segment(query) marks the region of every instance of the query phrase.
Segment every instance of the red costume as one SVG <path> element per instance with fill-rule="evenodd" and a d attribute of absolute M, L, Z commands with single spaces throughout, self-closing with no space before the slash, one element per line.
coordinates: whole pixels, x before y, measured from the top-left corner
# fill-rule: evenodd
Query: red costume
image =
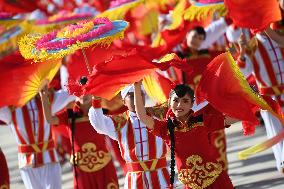
<path fill-rule="evenodd" d="M 221 51 L 215 51 L 201 50 L 203 51 L 199 51 L 195 54 L 187 52 L 185 57 L 188 59 L 187 65 L 182 68 L 183 72 L 183 83 L 190 84 L 191 88 L 195 90 L 201 78 L 201 76 L 207 65 L 217 56 L 223 52 Z M 211 133 L 209 139 L 211 143 L 212 144 L 213 144 L 218 152 L 218 159 L 223 165 L 223 169 L 226 170 L 228 169 L 228 164 L 226 150 L 226 138 L 225 134 L 224 129 L 220 129 L 215 131 Z M 222 126 L 224 125 L 222 122 Z"/>
<path fill-rule="evenodd" d="M 210 143 L 207 135 L 214 131 L 222 128 L 220 128 L 222 121 L 224 124 L 224 117 L 220 114 L 214 113 L 211 108 L 206 108 L 197 115 L 192 112 L 188 120 L 186 125 L 177 122 L 174 115 L 170 114 L 170 118 L 172 119 L 175 126 L 174 128 L 175 146 L 175 156 L 177 164 L 179 180 L 185 185 L 187 189 L 233 189 L 233 186 L 227 173 L 223 169 L 221 163 L 217 162 L 218 155 L 215 148 Z M 155 120 L 155 124 L 152 133 L 166 140 L 167 144 L 170 145 L 171 139 L 170 141 L 169 131 L 167 127 L 167 121 L 163 121 Z M 220 124 L 210 124 L 209 128 L 208 123 L 216 123 L 220 121 Z"/>
<path fill-rule="evenodd" d="M 0 170 L 1 174 L 0 179 L 0 189 L 9 189 L 10 187 L 9 188 L 10 183 L 9 178 L 9 172 L 7 164 L 6 159 L 3 152 L 2 151 L 0 147 Z"/>
<path fill-rule="evenodd" d="M 112 159 L 111 155 L 108 151 L 105 142 L 104 136 L 99 134 L 95 131 L 91 125 L 87 116 L 83 117 L 77 117 L 75 113 L 74 113 L 72 109 L 68 109 L 59 113 L 58 116 L 61 124 L 67 125 L 67 128 L 71 145 L 74 141 L 74 147 L 75 161 L 72 153 L 71 163 L 75 162 L 76 166 L 74 166 L 74 188 L 85 189 L 97 189 L 118 188 L 118 181 L 115 168 Z M 73 129 L 72 129 L 72 119 L 73 115 L 76 116 L 75 123 Z M 74 139 L 72 143 L 72 130 L 73 130 L 73 135 Z"/>

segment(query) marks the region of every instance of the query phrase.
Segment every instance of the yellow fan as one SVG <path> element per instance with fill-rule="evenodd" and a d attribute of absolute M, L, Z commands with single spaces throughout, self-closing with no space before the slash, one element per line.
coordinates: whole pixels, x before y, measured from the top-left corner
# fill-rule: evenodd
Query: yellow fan
<path fill-rule="evenodd" d="M 12 106 L 21 107 L 34 97 L 41 89 L 44 85 L 53 79 L 59 69 L 61 65 L 61 59 L 54 60 L 50 60 L 43 63 L 35 64 L 31 64 L 30 62 L 26 62 L 22 56 L 18 53 L 13 54 L 8 56 L 1 60 L 0 67 L 1 71 L 0 80 L 0 90 L 2 91 L 0 94 L 0 107 L 5 106 Z"/>

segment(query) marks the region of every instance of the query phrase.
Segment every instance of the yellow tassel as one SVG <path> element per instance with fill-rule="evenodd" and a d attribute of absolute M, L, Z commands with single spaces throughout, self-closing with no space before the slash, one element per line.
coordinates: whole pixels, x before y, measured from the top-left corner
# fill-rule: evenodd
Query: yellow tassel
<path fill-rule="evenodd" d="M 179 27 L 183 20 L 184 11 L 185 11 L 187 3 L 187 0 L 180 0 L 174 9 L 172 13 L 172 23 L 166 28 L 172 30 L 179 28 L 177 27 Z"/>
<path fill-rule="evenodd" d="M 204 20 L 208 17 L 211 17 L 214 13 L 218 13 L 219 16 L 224 16 L 227 14 L 227 10 L 224 4 L 213 4 L 205 6 L 200 6 L 192 5 L 187 9 L 185 10 L 184 15 L 184 19 L 187 20 L 191 21 L 195 20 L 199 21 Z"/>
<path fill-rule="evenodd" d="M 159 32 L 154 39 L 151 45 L 151 47 L 156 47 L 164 45 L 165 43 L 164 39 L 162 37 L 160 32 Z"/>
<path fill-rule="evenodd" d="M 36 61 L 46 60 L 53 59 L 62 58 L 67 55 L 70 54 L 74 53 L 76 50 L 80 49 L 94 45 L 97 46 L 101 45 L 102 46 L 109 46 L 113 40 L 123 38 L 123 32 L 120 32 L 116 34 L 115 35 L 99 39 L 92 42 L 78 42 L 78 43 L 71 46 L 66 49 L 63 49 L 55 53 L 49 53 L 45 50 L 34 52 L 35 46 L 34 47 L 36 40 L 40 38 L 38 37 L 33 37 L 32 36 L 33 40 L 31 40 L 31 36 L 26 36 L 22 38 L 19 42 L 19 49 L 22 55 L 25 59 L 33 59 Z M 30 43 L 33 42 L 33 44 Z"/>
<path fill-rule="evenodd" d="M 74 53 L 76 50 L 89 47 L 92 46 L 103 46 L 108 47 L 114 40 L 118 39 L 122 39 L 124 36 L 124 32 L 126 28 L 124 28 L 124 29 L 111 36 L 108 36 L 101 38 L 88 42 L 77 42 L 77 43 L 70 46 L 66 49 L 62 49 L 56 52 L 52 53 L 49 52 L 44 49 L 37 51 L 35 49 L 35 45 L 36 41 L 42 37 L 41 35 L 27 35 L 22 38 L 19 42 L 19 48 L 20 52 L 25 59 L 32 59 L 36 62 L 44 60 L 58 59 L 62 58 L 67 55 L 70 54 Z"/>
<path fill-rule="evenodd" d="M 141 19 L 141 26 L 138 28 L 141 29 L 137 32 L 140 32 L 138 33 L 145 36 L 158 31 L 158 13 L 156 9 L 152 8 L 151 9 L 144 17 L 142 21 Z"/>
<path fill-rule="evenodd" d="M 119 6 L 119 7 L 107 10 L 96 16 L 96 18 L 102 17 L 106 17 L 113 21 L 116 20 L 120 20 L 124 19 L 126 13 L 131 9 L 141 4 L 142 2 L 143 4 L 145 0 L 139 0 L 129 3 L 127 3 L 124 5 Z"/>
<path fill-rule="evenodd" d="M 12 52 L 18 49 L 18 41 L 20 38 L 28 33 L 29 33 L 30 29 L 29 25 L 27 21 L 25 21 L 14 27 L 19 27 L 20 33 L 17 34 L 11 37 L 7 40 L 4 42 L 0 43 L 0 57 L 7 55 Z M 14 28 L 10 28 L 9 30 L 13 29 Z M 6 32 L 8 32 L 7 30 Z"/>

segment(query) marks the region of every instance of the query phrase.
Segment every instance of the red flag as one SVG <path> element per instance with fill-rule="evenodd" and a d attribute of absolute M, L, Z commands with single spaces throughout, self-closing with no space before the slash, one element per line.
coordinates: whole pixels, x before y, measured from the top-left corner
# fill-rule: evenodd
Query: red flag
<path fill-rule="evenodd" d="M 230 54 L 228 52 L 220 55 L 215 58 L 211 62 L 207 67 L 202 76 L 199 84 L 196 90 L 196 100 L 198 104 L 204 100 L 209 101 L 211 105 L 221 112 L 222 112 L 230 116 L 241 120 L 250 122 L 257 123 L 257 120 L 254 113 L 259 108 L 264 109 L 269 111 L 279 118 L 283 123 L 283 115 L 273 109 L 261 96 L 257 94 L 252 90 Z"/>
<path fill-rule="evenodd" d="M 78 93 L 91 94 L 104 98 L 108 100 L 112 99 L 122 88 L 126 86 L 142 79 L 146 76 L 152 74 L 156 69 L 167 70 L 171 64 L 182 62 L 175 54 L 170 54 L 164 57 L 161 61 L 161 63 L 157 63 L 151 62 L 146 59 L 140 55 L 140 52 L 133 50 L 129 55 L 125 56 L 114 56 L 111 60 L 104 62 L 98 64 L 94 66 L 93 72 L 90 76 L 86 85 L 82 87 L 81 86 L 82 90 Z"/>
<path fill-rule="evenodd" d="M 67 67 L 69 75 L 69 77 L 76 80 L 82 76 L 87 76 L 91 73 L 88 73 L 88 66 L 89 66 L 91 70 L 96 65 L 102 62 L 109 60 L 115 55 L 120 55 L 125 56 L 131 53 L 127 48 L 127 50 L 121 49 L 116 48 L 113 44 L 108 48 L 99 47 L 93 48 L 88 48 L 84 49 L 86 55 L 86 59 L 85 61 L 84 56 L 82 50 L 78 50 L 74 53 L 73 54 L 68 56 L 67 61 Z M 87 60 L 88 63 L 86 63 Z"/>
<path fill-rule="evenodd" d="M 121 56 L 115 56 L 112 60 L 98 64 L 94 66 L 93 72 L 90 76 L 86 85 L 84 86 L 85 94 L 91 94 L 110 100 L 124 87 L 141 79 L 145 76 L 153 72 L 156 66 L 150 62 L 147 61 L 136 54 L 125 57 Z"/>
<path fill-rule="evenodd" d="M 261 0 L 263 1 L 255 0 L 224 0 L 225 5 L 227 8 L 229 12 L 229 14 L 233 21 L 235 25 L 239 26 L 240 27 L 249 28 L 253 30 L 256 32 L 261 31 L 267 28 L 271 22 L 272 23 L 281 20 L 281 13 L 278 2 L 277 0 Z"/>

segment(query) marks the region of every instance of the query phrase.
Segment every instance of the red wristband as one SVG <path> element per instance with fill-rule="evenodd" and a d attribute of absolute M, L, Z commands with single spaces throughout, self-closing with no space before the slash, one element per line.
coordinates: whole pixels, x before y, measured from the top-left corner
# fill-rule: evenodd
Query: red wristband
<path fill-rule="evenodd" d="M 95 100 L 92 100 L 92 106 L 95 108 L 101 108 L 101 100 L 99 99 Z"/>
<path fill-rule="evenodd" d="M 225 21 L 228 26 L 232 24 L 233 22 L 233 21 L 229 16 L 225 16 L 224 21 L 225 19 Z"/>
<path fill-rule="evenodd" d="M 245 68 L 246 64 L 246 62 L 242 61 L 239 59 L 237 59 L 237 63 L 240 68 Z"/>

